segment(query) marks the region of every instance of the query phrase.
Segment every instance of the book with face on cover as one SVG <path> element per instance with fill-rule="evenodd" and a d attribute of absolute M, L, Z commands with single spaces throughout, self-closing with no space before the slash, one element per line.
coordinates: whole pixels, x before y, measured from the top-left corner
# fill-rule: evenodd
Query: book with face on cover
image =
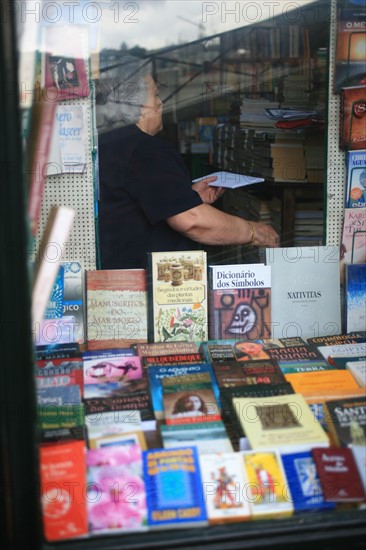
<path fill-rule="evenodd" d="M 216 400 L 219 400 L 219 389 L 210 364 L 206 363 L 201 363 L 197 364 L 165 365 L 155 365 L 148 367 L 147 374 L 147 378 L 149 385 L 149 389 L 153 408 L 156 419 L 164 419 L 163 406 L 163 388 L 162 383 L 163 379 L 170 377 L 176 378 L 178 375 L 181 376 L 189 374 L 205 373 L 209 373 Z"/>
<path fill-rule="evenodd" d="M 166 378 L 162 378 L 163 405 L 165 424 L 183 424 L 187 423 L 220 421 L 221 417 L 220 408 L 214 393 L 210 373 L 204 373 L 190 374 Z"/>
<path fill-rule="evenodd" d="M 297 393 L 270 397 L 262 397 L 252 398 L 236 397 L 232 399 L 233 405 L 239 422 L 248 440 L 251 449 L 255 450 L 277 448 L 282 452 L 305 451 L 314 446 L 329 446 L 329 438 L 321 426 L 315 419 L 313 414 L 303 396 Z"/>
<path fill-rule="evenodd" d="M 171 342 L 184 341 L 191 342 L 206 341 L 208 333 L 207 300 L 207 255 L 205 251 L 198 250 L 190 251 L 164 252 L 152 252 L 148 254 L 148 284 L 149 306 L 149 319 L 148 324 L 149 342 Z"/>
<path fill-rule="evenodd" d="M 251 340 L 271 337 L 271 268 L 262 264 L 240 264 L 236 265 L 210 265 L 208 269 L 209 339 L 247 339 Z"/>
<path fill-rule="evenodd" d="M 327 246 L 299 247 L 291 247 L 266 249 L 266 263 L 271 266 L 272 285 L 271 300 L 272 322 L 272 336 L 278 338 L 292 336 L 299 336 L 305 339 L 318 335 L 319 336 L 341 333 L 340 273 L 339 246 L 331 244 Z"/>

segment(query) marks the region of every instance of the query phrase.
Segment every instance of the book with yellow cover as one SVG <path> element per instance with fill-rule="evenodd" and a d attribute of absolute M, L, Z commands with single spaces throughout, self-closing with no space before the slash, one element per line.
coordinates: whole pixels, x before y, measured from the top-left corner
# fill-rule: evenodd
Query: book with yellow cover
<path fill-rule="evenodd" d="M 240 424 L 246 436 L 251 449 L 253 450 L 274 449 L 284 453 L 289 452 L 308 450 L 314 446 L 329 446 L 329 438 L 320 423 L 316 421 L 310 408 L 302 395 L 296 393 L 294 394 L 265 397 L 233 398 L 233 405 Z"/>
<path fill-rule="evenodd" d="M 291 494 L 289 489 L 280 454 L 276 451 L 265 451 L 261 452 L 245 451 L 240 453 L 243 457 L 246 474 L 249 482 L 246 495 L 250 503 L 252 511 L 252 519 L 262 519 L 276 517 L 287 517 L 292 515 L 294 509 Z"/>

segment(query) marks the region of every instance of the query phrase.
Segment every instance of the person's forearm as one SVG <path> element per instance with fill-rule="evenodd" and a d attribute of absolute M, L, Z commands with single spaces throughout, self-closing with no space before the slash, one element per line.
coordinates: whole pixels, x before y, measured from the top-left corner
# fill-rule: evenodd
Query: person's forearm
<path fill-rule="evenodd" d="M 207 204 L 202 204 L 192 209 L 172 217 L 167 220 L 168 224 L 174 229 L 195 241 L 204 244 L 216 245 L 221 244 L 257 244 L 273 246 L 273 243 L 276 239 L 276 234 L 270 227 L 245 220 L 237 216 L 230 215 L 219 210 Z"/>

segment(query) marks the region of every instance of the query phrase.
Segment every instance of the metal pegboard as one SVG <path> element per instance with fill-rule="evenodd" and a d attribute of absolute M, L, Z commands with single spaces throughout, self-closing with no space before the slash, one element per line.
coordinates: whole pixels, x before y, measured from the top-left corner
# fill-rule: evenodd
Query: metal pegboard
<path fill-rule="evenodd" d="M 93 93 L 88 97 L 62 102 L 69 105 L 85 105 L 85 147 L 86 169 L 82 174 L 64 174 L 47 176 L 43 196 L 37 237 L 34 252 L 37 252 L 41 237 L 46 224 L 50 209 L 54 205 L 70 206 L 75 209 L 76 213 L 69 240 L 66 244 L 64 253 L 61 260 L 69 262 L 74 261 L 80 262 L 84 270 L 95 269 L 96 263 L 95 213 L 93 152 Z"/>
<path fill-rule="evenodd" d="M 331 4 L 330 27 L 329 62 L 328 118 L 327 139 L 328 146 L 327 165 L 327 189 L 324 207 L 326 214 L 326 244 L 340 244 L 343 220 L 345 187 L 346 181 L 346 174 L 345 153 L 339 149 L 340 115 L 340 96 L 334 94 L 333 88 L 335 65 L 336 39 L 337 25 L 337 4 L 336 0 L 332 0 Z"/>

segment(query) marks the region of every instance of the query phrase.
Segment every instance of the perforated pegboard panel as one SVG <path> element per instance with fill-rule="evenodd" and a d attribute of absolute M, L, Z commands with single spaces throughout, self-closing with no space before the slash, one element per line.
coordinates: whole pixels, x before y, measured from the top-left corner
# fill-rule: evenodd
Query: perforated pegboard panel
<path fill-rule="evenodd" d="M 83 269 L 95 269 L 96 265 L 95 212 L 93 167 L 93 117 L 92 110 L 93 94 L 89 97 L 66 101 L 70 105 L 85 104 L 85 140 L 86 168 L 83 174 L 63 174 L 51 176 L 47 176 L 46 180 L 39 223 L 38 235 L 35 244 L 36 251 L 48 217 L 50 209 L 53 205 L 69 206 L 75 209 L 76 213 L 69 240 L 66 244 L 64 253 L 61 260 L 69 262 L 74 261 L 80 262 Z"/>
<path fill-rule="evenodd" d="M 330 33 L 329 72 L 329 93 L 328 116 L 328 131 L 327 135 L 328 145 L 327 186 L 327 190 L 325 197 L 326 204 L 324 206 L 326 213 L 326 244 L 340 243 L 343 220 L 345 186 L 346 182 L 346 175 L 345 154 L 339 148 L 340 114 L 340 96 L 333 93 L 333 78 L 335 67 L 336 35 L 337 26 L 336 23 L 336 15 L 337 9 L 336 0 L 332 0 L 331 10 Z"/>

